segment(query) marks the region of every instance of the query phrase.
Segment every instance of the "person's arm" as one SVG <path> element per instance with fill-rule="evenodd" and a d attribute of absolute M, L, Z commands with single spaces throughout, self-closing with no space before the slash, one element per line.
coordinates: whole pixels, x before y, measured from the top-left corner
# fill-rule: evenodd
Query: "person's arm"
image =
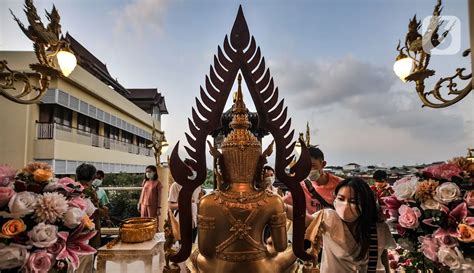
<path fill-rule="evenodd" d="M 179 203 L 175 202 L 168 201 L 168 205 L 170 209 L 175 210 L 179 209 L 178 208 L 178 204 Z"/>
<path fill-rule="evenodd" d="M 178 209 L 178 202 L 179 191 L 176 182 L 174 182 L 171 186 L 169 192 L 168 200 L 168 204 L 169 208 L 173 210 L 173 211 Z"/>

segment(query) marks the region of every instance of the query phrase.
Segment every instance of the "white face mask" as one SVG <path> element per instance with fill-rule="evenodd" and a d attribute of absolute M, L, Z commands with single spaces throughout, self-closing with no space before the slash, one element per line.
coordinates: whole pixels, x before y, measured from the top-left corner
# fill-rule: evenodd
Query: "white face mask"
<path fill-rule="evenodd" d="M 359 217 L 358 209 L 357 208 L 356 204 L 351 203 L 347 201 L 341 201 L 337 199 L 334 202 L 334 206 L 336 211 L 338 215 L 343 221 L 348 222 L 352 222 L 356 221 Z"/>
<path fill-rule="evenodd" d="M 319 170 L 315 169 L 316 170 L 311 170 L 311 172 L 309 174 L 308 178 L 312 181 L 317 181 L 320 177 L 321 176 Z"/>
<path fill-rule="evenodd" d="M 92 183 L 93 186 L 96 187 L 100 187 L 102 183 L 102 180 L 98 179 L 95 179 Z"/>
<path fill-rule="evenodd" d="M 267 185 L 268 186 L 272 185 L 274 183 L 275 179 L 272 175 L 271 177 L 267 177 L 265 178 L 265 182 Z"/>
<path fill-rule="evenodd" d="M 148 179 L 153 179 L 155 175 L 155 173 L 153 172 L 148 172 L 147 171 L 146 176 Z"/>

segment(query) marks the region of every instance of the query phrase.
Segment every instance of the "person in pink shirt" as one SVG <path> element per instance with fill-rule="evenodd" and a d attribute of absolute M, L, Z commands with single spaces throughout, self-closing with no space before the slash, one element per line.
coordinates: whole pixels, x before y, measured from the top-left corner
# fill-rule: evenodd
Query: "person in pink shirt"
<path fill-rule="evenodd" d="M 334 193 L 335 189 L 342 179 L 330 173 L 324 171 L 326 163 L 323 152 L 315 146 L 310 146 L 308 149 L 311 157 L 312 167 L 308 178 L 301 182 L 300 183 L 305 195 L 306 207 L 306 213 L 311 215 L 324 208 L 333 208 L 333 204 L 335 197 Z M 293 205 L 293 200 L 290 192 L 282 198 L 286 204 Z"/>
<path fill-rule="evenodd" d="M 142 184 L 142 189 L 141 194 L 138 205 L 138 210 L 140 211 L 141 217 L 150 217 L 155 218 L 159 220 L 161 205 L 161 195 L 162 185 L 158 178 L 156 166 L 151 165 L 146 168 L 145 178 Z"/>

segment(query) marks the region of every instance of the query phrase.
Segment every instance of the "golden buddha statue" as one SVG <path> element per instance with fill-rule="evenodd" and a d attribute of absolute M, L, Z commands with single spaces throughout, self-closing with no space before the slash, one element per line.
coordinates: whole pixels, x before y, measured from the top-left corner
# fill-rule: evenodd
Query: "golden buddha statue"
<path fill-rule="evenodd" d="M 241 87 L 241 78 L 239 74 L 238 83 L 238 89 L 233 106 L 233 118 L 230 124 L 232 130 L 224 140 L 222 146 L 222 153 L 211 146 L 211 153 L 218 159 L 220 182 L 219 189 L 203 197 L 200 202 L 198 212 L 198 249 L 192 254 L 191 258 L 195 272 L 250 272 L 254 273 L 263 272 L 290 272 L 294 271 L 296 257 L 287 242 L 286 216 L 284 203 L 280 197 L 266 190 L 265 186 L 257 186 L 263 166 L 262 162 L 271 152 L 271 146 L 262 154 L 261 144 L 249 130 L 250 124 L 243 99 Z M 271 243 L 267 244 L 263 243 L 263 230 L 268 225 L 271 231 Z"/>

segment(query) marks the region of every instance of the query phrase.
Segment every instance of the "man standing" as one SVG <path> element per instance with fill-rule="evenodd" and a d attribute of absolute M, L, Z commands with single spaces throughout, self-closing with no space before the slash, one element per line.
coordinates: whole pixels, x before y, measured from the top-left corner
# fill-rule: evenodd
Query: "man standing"
<path fill-rule="evenodd" d="M 101 186 L 105 177 L 105 175 L 103 171 L 102 170 L 98 170 L 96 173 L 95 179 L 92 183 L 93 188 L 94 187 L 96 191 L 97 197 L 99 200 L 100 205 L 105 206 L 107 206 L 110 202 L 106 193 L 104 189 L 101 188 Z"/>
<path fill-rule="evenodd" d="M 391 186 L 387 181 L 387 177 L 388 177 L 386 172 L 382 170 L 376 170 L 373 175 L 374 185 L 371 186 L 371 188 L 374 193 L 381 212 L 381 214 L 384 210 L 385 205 L 383 201 L 384 198 L 390 196 L 394 193 L 394 191 Z"/>
<path fill-rule="evenodd" d="M 182 188 L 183 187 L 176 182 L 175 182 L 170 186 L 168 200 L 168 205 L 177 219 L 179 220 L 178 215 L 179 211 L 178 210 L 178 201 L 179 193 Z M 201 192 L 201 185 L 194 190 L 192 197 L 191 203 L 192 217 L 192 227 L 193 225 L 192 237 L 193 243 L 197 235 L 197 210 L 200 198 Z"/>
<path fill-rule="evenodd" d="M 334 194 L 335 187 L 342 181 L 342 179 L 324 171 L 326 163 L 323 152 L 318 148 L 314 146 L 310 146 L 308 149 L 311 157 L 312 168 L 308 178 L 300 183 L 303 189 L 305 197 L 307 214 L 313 214 L 317 211 L 324 208 L 332 208 L 335 197 Z M 293 205 L 293 200 L 290 192 L 282 199 L 286 204 Z"/>
<path fill-rule="evenodd" d="M 101 236 L 100 229 L 101 227 L 100 222 L 102 217 L 107 214 L 107 209 L 101 206 L 95 190 L 92 186 L 92 182 L 95 177 L 96 173 L 96 169 L 93 165 L 89 164 L 83 163 L 76 168 L 76 181 L 80 182 L 84 188 L 83 193 L 87 199 L 88 197 L 96 208 L 97 208 L 91 217 L 94 221 L 95 225 L 95 229 L 97 233 L 94 237 L 89 240 L 89 245 L 97 249 L 101 246 Z M 80 256 L 80 262 L 79 267 L 77 271 L 78 273 L 87 272 L 87 273 L 92 272 L 94 260 L 94 255 L 89 255 L 87 256 Z"/>

